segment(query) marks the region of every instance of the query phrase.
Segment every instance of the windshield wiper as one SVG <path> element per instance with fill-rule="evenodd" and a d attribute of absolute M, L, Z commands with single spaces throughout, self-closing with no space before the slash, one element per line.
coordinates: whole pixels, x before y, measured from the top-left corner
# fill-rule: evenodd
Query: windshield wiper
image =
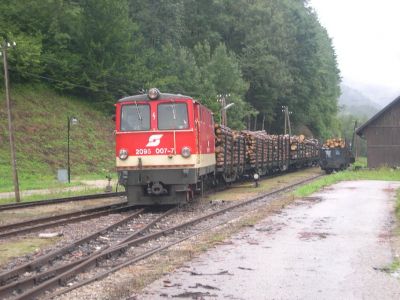
<path fill-rule="evenodd" d="M 137 112 L 140 122 L 141 124 L 142 122 L 142 117 L 140 113 L 140 110 L 139 110 L 137 102 L 135 101 L 136 108 Z"/>
<path fill-rule="evenodd" d="M 176 103 L 172 102 L 172 107 L 173 119 L 176 120 L 176 117 L 175 104 Z"/>

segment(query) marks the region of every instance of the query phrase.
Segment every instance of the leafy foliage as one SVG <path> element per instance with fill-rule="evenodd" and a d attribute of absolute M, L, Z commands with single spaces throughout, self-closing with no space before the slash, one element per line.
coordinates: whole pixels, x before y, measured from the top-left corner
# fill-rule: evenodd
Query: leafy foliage
<path fill-rule="evenodd" d="M 47 81 L 55 88 L 65 93 L 83 96 L 98 107 L 110 110 L 116 98 L 155 86 L 163 91 L 184 93 L 196 97 L 212 109 L 217 117 L 220 108 L 216 100 L 219 94 L 230 94 L 228 101 L 236 103 L 228 112 L 229 125 L 236 128 L 243 128 L 250 116 L 255 117 L 258 113 L 257 128 L 264 126 L 271 132 L 282 132 L 283 117 L 281 107 L 286 104 L 293 113 L 291 122 L 297 127 L 305 126 L 316 136 L 327 136 L 338 130 L 336 117 L 340 77 L 332 44 L 324 28 L 320 25 L 314 12 L 307 6 L 306 1 L 290 0 L 206 0 L 202 1 L 188 0 L 41 0 L 3 0 L 0 4 L 0 38 L 17 41 L 17 48 L 10 50 L 10 69 L 13 82 Z"/>

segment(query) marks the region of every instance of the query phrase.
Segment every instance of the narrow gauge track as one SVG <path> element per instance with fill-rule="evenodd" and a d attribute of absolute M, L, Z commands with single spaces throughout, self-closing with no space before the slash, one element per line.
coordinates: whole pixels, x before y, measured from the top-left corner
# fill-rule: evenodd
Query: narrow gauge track
<path fill-rule="evenodd" d="M 0 239 L 11 236 L 15 236 L 20 234 L 33 232 L 37 230 L 81 221 L 90 219 L 115 212 L 119 212 L 133 208 L 137 208 L 137 205 L 127 206 L 127 203 L 119 203 L 117 204 L 107 205 L 73 212 L 64 214 L 60 214 L 48 217 L 38 218 L 20 222 L 8 224 L 0 226 Z"/>
<path fill-rule="evenodd" d="M 0 212 L 3 211 L 22 208 L 38 206 L 54 204 L 56 204 L 73 201 L 82 201 L 96 199 L 113 197 L 124 196 L 127 194 L 124 192 L 112 192 L 110 193 L 106 193 L 87 195 L 69 197 L 52 199 L 37 201 L 26 202 L 22 203 L 18 203 L 4 204 L 0 205 Z"/>
<path fill-rule="evenodd" d="M 319 175 L 256 197 L 223 208 L 192 219 L 173 226 L 160 226 L 168 228 L 157 230 L 148 230 L 166 216 L 160 216 L 159 219 L 145 226 L 141 231 L 121 240 L 117 243 L 110 245 L 103 250 L 95 251 L 83 259 L 68 266 L 60 267 L 60 272 L 54 273 L 50 273 L 52 276 L 47 273 L 42 277 L 36 277 L 24 280 L 31 282 L 29 284 L 31 289 L 27 290 L 26 283 L 22 282 L 15 282 L 0 288 L 0 296 L 11 299 L 32 299 L 41 295 L 45 292 L 60 287 L 67 287 L 47 296 L 46 299 L 54 297 L 70 291 L 74 289 L 105 277 L 109 274 L 172 246 L 219 225 L 223 224 L 229 221 L 229 217 L 216 225 L 210 225 L 204 221 L 233 210 L 260 200 L 283 192 L 305 183 L 316 179 L 325 175 Z M 169 237 L 173 233 L 177 233 L 166 244 L 155 246 L 150 243 L 146 245 L 146 242 L 153 242 L 160 239 Z M 11 270 L 8 274 L 0 274 L 0 283 L 15 276 L 15 271 Z M 84 276 L 83 272 L 88 270 L 95 266 L 97 273 Z M 33 265 L 26 269 L 19 270 L 20 274 L 25 271 L 34 268 L 39 268 L 41 265 Z M 199 229 L 193 226 L 200 223 Z M 23 292 L 14 298 L 13 298 L 19 292 Z M 149 231 L 145 235 L 144 231 Z M 138 234 L 143 235 L 138 238 Z M 43 261 L 48 261 L 47 258 Z"/>

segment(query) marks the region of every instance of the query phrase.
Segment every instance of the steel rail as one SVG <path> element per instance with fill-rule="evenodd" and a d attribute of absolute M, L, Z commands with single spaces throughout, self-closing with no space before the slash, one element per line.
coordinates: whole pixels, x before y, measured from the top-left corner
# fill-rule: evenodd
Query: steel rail
<path fill-rule="evenodd" d="M 227 207 L 222 209 L 169 228 L 164 230 L 141 237 L 136 239 L 130 240 L 124 243 L 105 250 L 98 254 L 94 255 L 80 264 L 75 266 L 71 269 L 55 277 L 16 297 L 14 300 L 31 299 L 40 295 L 44 292 L 59 286 L 65 286 L 73 278 L 78 274 L 95 265 L 97 265 L 100 260 L 109 258 L 124 252 L 133 246 L 136 246 L 169 234 L 196 224 L 200 222 L 224 213 L 239 207 L 244 206 L 257 201 L 261 199 L 275 195 L 291 189 L 297 186 L 316 179 L 325 175 L 319 175 L 276 190 L 271 192 L 262 194 L 255 197 Z M 149 256 L 161 250 L 154 249 L 151 254 L 146 254 L 141 258 L 139 260 Z M 114 269 L 110 269 L 104 276 L 110 273 Z"/>
<path fill-rule="evenodd" d="M 10 224 L 4 227 L 14 228 L 12 225 L 16 225 L 17 229 L 3 232 L 0 232 L 0 239 L 5 237 L 14 236 L 19 234 L 33 232 L 38 230 L 47 228 L 81 221 L 86 220 L 105 215 L 115 212 L 126 210 L 130 208 L 139 208 L 136 205 L 132 206 L 128 206 L 124 203 L 122 204 L 117 204 L 86 210 L 45 218 L 26 221 L 26 223 L 30 223 L 32 221 L 39 223 L 41 223 L 37 221 L 43 221 L 43 223 L 35 226 L 27 227 L 30 224 L 20 226 L 18 225 L 25 223 L 25 222 Z"/>
<path fill-rule="evenodd" d="M 17 270 L 13 270 L 4 274 L 0 274 L 3 281 L 6 279 L 10 280 L 14 277 L 22 275 L 23 273 L 32 271 L 41 267 L 56 257 L 59 257 L 68 252 L 71 252 L 73 248 L 90 240 L 94 239 L 104 233 L 124 224 L 129 221 L 134 217 L 144 212 L 145 209 L 141 209 L 128 217 L 82 239 L 53 252 L 31 263 L 26 264 Z M 13 282 L 4 286 L 0 287 L 0 297 L 4 297 L 15 291 L 19 291 L 30 288 L 40 283 L 65 272 L 75 266 L 84 262 L 92 256 L 100 253 L 109 247 L 110 245 L 105 248 L 105 249 L 95 252 L 88 256 L 80 259 L 48 270 L 39 274 Z M 125 240 L 128 240 L 138 236 L 156 224 L 175 210 L 175 208 L 167 211 L 145 226 L 129 235 L 118 243 L 119 244 L 124 243 Z"/>
<path fill-rule="evenodd" d="M 110 193 L 106 193 L 87 195 L 69 197 L 59 198 L 44 200 L 26 202 L 22 203 L 18 203 L 4 204 L 0 205 L 0 212 L 3 211 L 22 208 L 38 206 L 53 204 L 57 204 L 65 202 L 74 201 L 82 201 L 96 199 L 123 196 L 127 194 L 124 192 L 112 192 Z"/>
<path fill-rule="evenodd" d="M 36 218 L 24 221 L 13 223 L 2 225 L 0 227 L 0 231 L 4 231 L 6 230 L 29 226 L 31 226 L 37 224 L 51 221 L 56 220 L 62 218 L 66 218 L 80 215 L 81 214 L 90 213 L 122 206 L 127 204 L 123 203 L 118 203 L 116 204 L 115 204 L 100 206 L 92 208 L 75 211 L 63 214 L 54 215 L 47 217 Z"/>
<path fill-rule="evenodd" d="M 129 221 L 131 218 L 144 212 L 144 207 L 138 211 L 126 217 L 120 221 L 114 223 L 93 233 L 86 236 L 63 247 L 59 249 L 55 250 L 32 261 L 31 261 L 9 271 L 4 272 L 0 273 L 0 286 L 3 286 L 12 279 L 17 277 L 27 272 L 31 272 L 38 269 L 42 266 L 50 261 L 55 258 L 64 254 L 72 251 L 76 247 L 88 241 L 96 238 L 102 234 L 115 228 Z"/>

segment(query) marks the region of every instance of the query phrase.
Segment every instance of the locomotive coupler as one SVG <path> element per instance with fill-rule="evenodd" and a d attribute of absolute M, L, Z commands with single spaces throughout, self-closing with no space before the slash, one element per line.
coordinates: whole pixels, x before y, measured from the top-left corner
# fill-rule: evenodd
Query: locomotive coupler
<path fill-rule="evenodd" d="M 168 191 L 166 190 L 161 182 L 154 182 L 152 183 L 148 183 L 147 189 L 147 193 L 150 195 L 159 195 L 168 193 Z"/>

